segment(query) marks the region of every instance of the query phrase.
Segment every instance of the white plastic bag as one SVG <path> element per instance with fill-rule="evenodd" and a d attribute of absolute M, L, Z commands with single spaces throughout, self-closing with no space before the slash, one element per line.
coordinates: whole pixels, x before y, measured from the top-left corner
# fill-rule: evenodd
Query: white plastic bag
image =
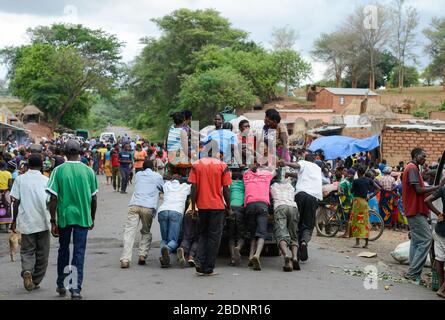
<path fill-rule="evenodd" d="M 397 261 L 402 264 L 407 265 L 409 264 L 410 242 L 410 241 L 408 241 L 398 245 L 393 252 L 390 253 L 393 258 Z M 431 264 L 430 255 L 428 255 L 427 260 L 425 266 L 430 268 Z"/>

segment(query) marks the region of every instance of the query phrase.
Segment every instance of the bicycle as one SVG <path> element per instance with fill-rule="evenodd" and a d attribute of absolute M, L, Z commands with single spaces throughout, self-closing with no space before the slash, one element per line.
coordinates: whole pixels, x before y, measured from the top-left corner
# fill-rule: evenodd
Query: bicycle
<path fill-rule="evenodd" d="M 320 235 L 326 237 L 335 237 L 339 231 L 345 231 L 348 226 L 349 219 L 349 215 L 346 211 L 338 194 L 334 195 L 335 200 L 327 203 L 324 201 L 320 202 L 316 217 L 316 228 L 319 234 Z M 385 227 L 383 219 L 379 213 L 373 209 L 369 209 L 370 222 L 371 226 L 369 241 L 374 241 L 380 238 L 383 233 Z"/>

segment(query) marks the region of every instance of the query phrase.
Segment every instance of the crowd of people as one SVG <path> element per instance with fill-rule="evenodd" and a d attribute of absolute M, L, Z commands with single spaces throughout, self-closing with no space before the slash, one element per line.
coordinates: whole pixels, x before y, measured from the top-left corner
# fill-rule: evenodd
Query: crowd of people
<path fill-rule="evenodd" d="M 365 153 L 326 162 L 321 151 L 313 153 L 302 149 L 290 150 L 288 133 L 277 110 L 271 109 L 266 111 L 264 128 L 259 132 L 251 130 L 249 120 L 241 120 L 236 130 L 218 113 L 214 118 L 214 128 L 204 135 L 191 129 L 192 113 L 186 110 L 172 114 L 173 123 L 168 132 L 166 143 L 151 144 L 138 137 L 133 140 L 126 136 L 115 143 L 91 142 L 82 144 L 74 140 L 48 142 L 12 153 L 5 150 L 0 167 L 0 190 L 4 207 L 8 206 L 9 190 L 14 201 L 13 214 L 5 215 L 14 230 L 22 232 L 22 273 L 25 288 L 30 291 L 38 287 L 44 275 L 48 261 L 50 233 L 59 239 L 57 293 L 66 295 L 64 281 L 69 272 L 69 247 L 72 233 L 74 249 L 71 265 L 77 268 L 78 280 L 71 289 L 72 299 L 80 299 L 87 232 L 93 228 L 97 205 L 97 176 L 103 174 L 115 192 L 126 193 L 128 184 L 133 183 L 134 187 L 124 228 L 122 254 L 120 258 L 120 268 L 127 269 L 131 264 L 134 241 L 140 224 L 141 239 L 139 243 L 138 264 L 145 265 L 152 240 L 151 230 L 154 217 L 158 218 L 161 236 L 159 263 L 162 268 L 171 267 L 174 252 L 181 267 L 189 266 L 194 267 L 198 276 L 213 276 L 224 229 L 230 254 L 229 266 L 242 265 L 243 250 L 247 250 L 247 265 L 255 271 L 262 270 L 261 255 L 268 239 L 269 218 L 273 217 L 273 238 L 283 258 L 283 271 L 288 272 L 301 270 L 300 263 L 309 260 L 309 244 L 312 239 L 319 202 L 336 192 L 349 221 L 345 236 L 356 238 L 355 247 L 363 240 L 365 249 L 369 244 L 369 207 L 376 208 L 387 225 L 397 229 L 408 225 L 411 237 L 410 269 L 405 277 L 418 282 L 431 245 L 432 235 L 427 219 L 430 210 L 438 214 L 439 222 L 434 233 L 438 276 L 441 287 L 437 294 L 445 296 L 443 265 L 445 253 L 445 236 L 442 224 L 442 214 L 431 202 L 445 196 L 444 181 L 439 186 L 427 186 L 426 180 L 432 185 L 434 165 L 421 171 L 425 164 L 425 152 L 418 148 L 412 151 L 412 162 L 405 166 L 402 162 L 394 169 Z M 46 206 L 49 194 L 49 212 Z"/>

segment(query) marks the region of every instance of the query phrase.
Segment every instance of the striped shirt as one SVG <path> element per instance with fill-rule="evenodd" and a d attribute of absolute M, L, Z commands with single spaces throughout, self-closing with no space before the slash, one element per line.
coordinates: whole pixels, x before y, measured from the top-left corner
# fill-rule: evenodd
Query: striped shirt
<path fill-rule="evenodd" d="M 179 128 L 171 127 L 169 130 L 167 142 L 167 150 L 168 152 L 173 151 L 182 151 L 181 134 L 183 128 Z"/>

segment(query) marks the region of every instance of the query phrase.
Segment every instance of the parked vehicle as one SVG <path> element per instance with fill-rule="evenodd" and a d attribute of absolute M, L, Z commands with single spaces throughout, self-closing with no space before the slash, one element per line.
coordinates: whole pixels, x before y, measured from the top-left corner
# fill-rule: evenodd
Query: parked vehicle
<path fill-rule="evenodd" d="M 100 138 L 100 142 L 105 143 L 116 143 L 117 141 L 115 134 L 112 132 L 103 132 L 105 133 L 101 133 Z"/>
<path fill-rule="evenodd" d="M 75 135 L 78 136 L 83 137 L 85 141 L 86 140 L 89 138 L 89 131 L 85 129 L 78 129 L 75 131 Z"/>

